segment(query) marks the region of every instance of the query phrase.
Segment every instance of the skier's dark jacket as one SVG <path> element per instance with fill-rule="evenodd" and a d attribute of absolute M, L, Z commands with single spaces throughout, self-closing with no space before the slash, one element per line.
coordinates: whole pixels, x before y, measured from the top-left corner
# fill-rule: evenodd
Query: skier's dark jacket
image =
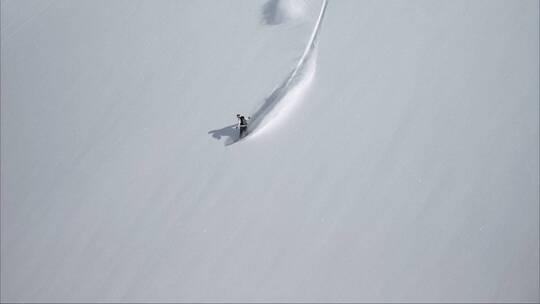
<path fill-rule="evenodd" d="M 240 122 L 240 126 L 242 127 L 247 126 L 247 122 L 244 116 L 240 116 L 239 118 Z"/>

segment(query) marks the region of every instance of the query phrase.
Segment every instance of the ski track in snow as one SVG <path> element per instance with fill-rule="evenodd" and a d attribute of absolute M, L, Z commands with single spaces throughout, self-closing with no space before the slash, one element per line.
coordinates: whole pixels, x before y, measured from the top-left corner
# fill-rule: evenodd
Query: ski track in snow
<path fill-rule="evenodd" d="M 287 78 L 277 87 L 273 91 L 265 100 L 263 104 L 251 115 L 251 120 L 247 130 L 251 133 L 244 139 L 256 137 L 280 124 L 283 120 L 298 104 L 302 100 L 314 78 L 316 69 L 316 42 L 324 16 L 328 1 L 324 0 L 321 7 L 320 12 L 310 38 L 302 55 L 294 69 L 289 74 Z M 235 143 L 235 139 L 231 137 L 225 144 L 228 145 Z"/>
<path fill-rule="evenodd" d="M 58 0 L 44 12 L 45 0 L 1 1 L 1 49 L 0 302 L 135 302 L 400 302 L 540 302 L 539 255 L 539 55 L 538 1 L 334 1 L 305 58 L 300 61 L 317 23 L 323 1 L 307 2 L 305 14 L 289 24 L 272 28 L 258 23 L 263 3 L 244 1 L 113 1 L 107 2 Z M 251 115 L 273 94 L 275 103 L 256 130 L 261 133 L 234 147 L 223 147 L 228 138 L 239 135 L 229 116 L 205 136 L 205 130 L 241 105 Z M 289 7 L 306 0 L 280 0 L 276 17 L 291 16 Z M 309 132 L 287 132 L 297 124 Z M 342 123 L 338 133 L 329 123 Z"/>

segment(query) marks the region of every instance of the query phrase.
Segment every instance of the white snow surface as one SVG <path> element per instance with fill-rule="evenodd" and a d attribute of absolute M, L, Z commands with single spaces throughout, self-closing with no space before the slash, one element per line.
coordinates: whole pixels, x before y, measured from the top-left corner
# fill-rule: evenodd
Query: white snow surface
<path fill-rule="evenodd" d="M 146 0 L 17 1 L 1 0 L 1 302 L 93 302 L 139 301 L 289 302 L 432 301 L 539 302 L 539 2 L 533 0 L 363 1 L 349 0 L 329 1 L 314 43 L 295 83 L 282 90 L 274 113 L 266 115 L 268 130 L 260 129 L 245 140 L 226 146 L 227 139 L 236 135 L 234 115 L 259 109 L 300 63 L 318 19 L 323 1 L 188 0 L 184 1 Z"/>

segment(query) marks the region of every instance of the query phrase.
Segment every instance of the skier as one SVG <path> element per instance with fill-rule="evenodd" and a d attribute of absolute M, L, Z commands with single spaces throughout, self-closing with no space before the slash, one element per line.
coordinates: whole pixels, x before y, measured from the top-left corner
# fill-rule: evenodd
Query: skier
<path fill-rule="evenodd" d="M 239 138 L 242 138 L 247 131 L 248 122 L 247 121 L 251 118 L 249 117 L 246 119 L 243 115 L 239 114 L 238 114 L 236 115 L 239 121 L 237 127 L 235 128 L 239 128 Z"/>

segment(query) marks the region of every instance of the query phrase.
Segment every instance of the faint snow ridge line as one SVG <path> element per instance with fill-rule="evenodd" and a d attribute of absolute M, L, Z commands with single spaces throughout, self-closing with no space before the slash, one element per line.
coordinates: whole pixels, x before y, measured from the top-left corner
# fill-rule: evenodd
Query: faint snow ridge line
<path fill-rule="evenodd" d="M 295 67 L 281 85 L 276 88 L 260 107 L 255 113 L 251 115 L 251 121 L 249 125 L 250 132 L 252 132 L 258 127 L 265 117 L 279 102 L 290 90 L 296 83 L 295 81 L 298 80 L 298 73 L 302 71 L 314 49 L 316 44 L 315 44 L 322 22 L 327 6 L 329 0 L 324 0 L 316 23 L 303 53 L 296 66 Z"/>

